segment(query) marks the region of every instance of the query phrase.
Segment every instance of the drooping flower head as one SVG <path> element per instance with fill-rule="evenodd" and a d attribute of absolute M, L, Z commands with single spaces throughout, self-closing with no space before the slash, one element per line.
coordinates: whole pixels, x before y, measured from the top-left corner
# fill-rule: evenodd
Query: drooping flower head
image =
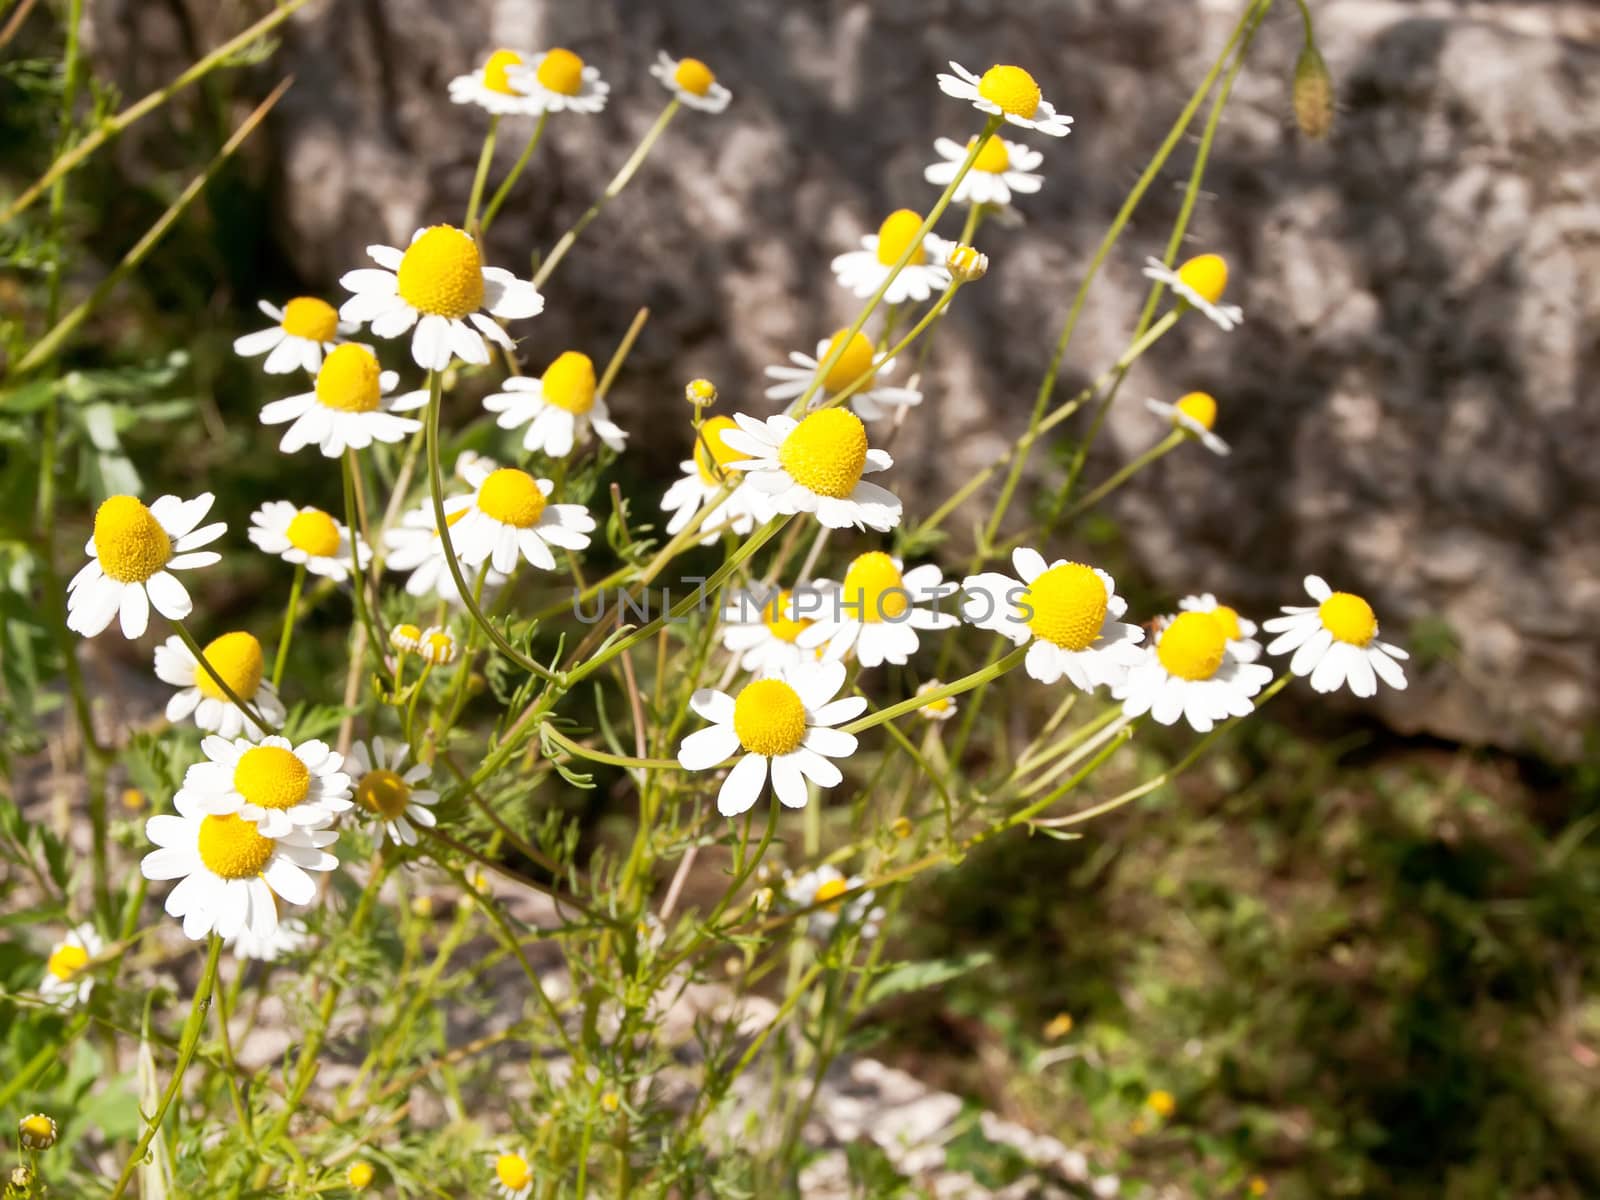
<path fill-rule="evenodd" d="M 1152 398 L 1146 399 L 1146 407 L 1153 413 L 1168 420 L 1172 425 L 1198 440 L 1209 450 L 1220 456 L 1227 456 L 1232 448 L 1212 431 L 1217 417 L 1218 407 L 1215 398 L 1204 392 L 1194 391 L 1184 395 L 1171 405 Z"/>
<path fill-rule="evenodd" d="M 1230 331 L 1242 321 L 1242 308 L 1220 303 L 1229 279 L 1228 264 L 1219 254 L 1206 253 L 1187 260 L 1175 269 L 1156 258 L 1147 258 L 1143 275 L 1168 286 L 1188 305 L 1200 311 L 1225 331 Z"/>

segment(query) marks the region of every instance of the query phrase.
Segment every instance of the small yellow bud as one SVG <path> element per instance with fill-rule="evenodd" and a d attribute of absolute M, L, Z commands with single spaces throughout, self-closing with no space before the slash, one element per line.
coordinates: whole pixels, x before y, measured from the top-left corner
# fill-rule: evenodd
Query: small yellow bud
<path fill-rule="evenodd" d="M 696 378 L 687 384 L 685 390 L 685 397 L 688 402 L 698 408 L 706 408 L 714 405 L 718 398 L 718 390 L 710 380 L 703 378 Z"/>
<path fill-rule="evenodd" d="M 373 1182 L 376 1173 L 374 1168 L 371 1164 L 364 1161 L 355 1161 L 348 1167 L 346 1174 L 346 1179 L 351 1191 L 363 1191 Z"/>
<path fill-rule="evenodd" d="M 402 623 L 393 627 L 390 632 L 390 642 L 392 647 L 402 654 L 416 651 L 420 644 L 422 632 L 416 624 Z"/>
<path fill-rule="evenodd" d="M 1331 129 L 1334 113 L 1333 86 L 1325 62 L 1313 43 L 1308 41 L 1301 51 L 1295 66 L 1292 89 L 1292 103 L 1297 124 L 1305 136 L 1319 140 L 1326 137 Z"/>
<path fill-rule="evenodd" d="M 428 919 L 432 917 L 434 910 L 433 898 L 429 895 L 421 894 L 413 897 L 410 903 L 410 909 L 413 915 L 421 919 Z"/>
<path fill-rule="evenodd" d="M 959 244 L 952 247 L 947 254 L 946 266 L 954 280 L 961 283 L 972 282 L 982 278 L 987 272 L 989 264 L 988 257 L 971 245 Z"/>
<path fill-rule="evenodd" d="M 891 831 L 896 838 L 903 840 L 909 838 L 913 831 L 913 825 L 909 818 L 902 816 L 895 819 L 891 826 Z"/>
<path fill-rule="evenodd" d="M 1257 1197 L 1265 1196 L 1268 1192 L 1269 1188 L 1266 1180 L 1260 1176 L 1256 1176 L 1251 1178 L 1248 1184 L 1248 1189 L 1250 1196 Z"/>
<path fill-rule="evenodd" d="M 19 1141 L 25 1149 L 36 1151 L 49 1150 L 57 1141 L 57 1125 L 53 1118 L 44 1113 L 32 1113 L 19 1120 L 18 1129 Z"/>
<path fill-rule="evenodd" d="M 600 1101 L 601 1108 L 607 1113 L 614 1113 L 619 1109 L 621 1101 L 619 1095 L 614 1091 L 607 1091 L 601 1096 Z"/>
<path fill-rule="evenodd" d="M 148 804 L 148 800 L 145 794 L 138 788 L 128 787 L 121 792 L 120 799 L 123 808 L 129 812 L 136 813 L 144 810 Z"/>
<path fill-rule="evenodd" d="M 1176 1109 L 1176 1099 L 1171 1092 L 1162 1089 L 1158 1089 L 1151 1092 L 1146 1099 L 1146 1107 L 1163 1119 L 1171 1117 Z"/>
<path fill-rule="evenodd" d="M 1044 1035 L 1047 1040 L 1055 1041 L 1068 1035 L 1074 1027 L 1074 1019 L 1069 1013 L 1063 1012 L 1058 1014 L 1049 1021 L 1044 1028 Z"/>

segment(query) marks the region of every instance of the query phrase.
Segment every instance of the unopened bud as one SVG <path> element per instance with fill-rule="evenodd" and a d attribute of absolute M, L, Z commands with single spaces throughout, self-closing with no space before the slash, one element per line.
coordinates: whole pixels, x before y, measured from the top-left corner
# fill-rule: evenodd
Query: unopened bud
<path fill-rule="evenodd" d="M 714 405 L 718 398 L 718 390 L 710 380 L 703 378 L 696 378 L 687 384 L 685 390 L 685 398 L 690 404 L 703 409 Z"/>
<path fill-rule="evenodd" d="M 10 1187 L 20 1193 L 25 1195 L 30 1192 L 35 1178 L 34 1170 L 25 1164 L 14 1167 L 10 1172 L 8 1178 Z"/>
<path fill-rule="evenodd" d="M 57 1141 L 57 1125 L 53 1118 L 44 1113 L 33 1113 L 22 1118 L 18 1125 L 18 1134 L 21 1145 L 28 1150 L 37 1151 L 49 1150 Z"/>
<path fill-rule="evenodd" d="M 136 813 L 144 810 L 148 804 L 148 800 L 144 792 L 137 788 L 129 787 L 123 790 L 120 797 L 121 804 L 126 811 Z"/>
<path fill-rule="evenodd" d="M 946 256 L 946 266 L 955 281 L 961 283 L 972 282 L 982 278 L 987 272 L 989 263 L 988 257 L 971 245 L 959 244 L 952 247 Z"/>
<path fill-rule="evenodd" d="M 600 1106 L 607 1113 L 615 1113 L 620 1106 L 620 1096 L 614 1091 L 607 1091 L 600 1097 Z"/>
<path fill-rule="evenodd" d="M 1325 62 L 1313 43 L 1308 41 L 1301 51 L 1296 63 L 1293 80 L 1292 99 L 1296 121 L 1304 136 L 1319 140 L 1327 136 L 1331 128 L 1334 112 L 1333 87 Z"/>
<path fill-rule="evenodd" d="M 432 897 L 426 894 L 420 894 L 413 897 L 410 902 L 410 909 L 413 915 L 420 919 L 428 919 L 432 917 L 434 910 L 434 905 Z"/>
<path fill-rule="evenodd" d="M 910 837 L 913 831 L 913 827 L 909 818 L 902 816 L 895 819 L 891 826 L 892 833 L 898 839 L 904 840 Z"/>

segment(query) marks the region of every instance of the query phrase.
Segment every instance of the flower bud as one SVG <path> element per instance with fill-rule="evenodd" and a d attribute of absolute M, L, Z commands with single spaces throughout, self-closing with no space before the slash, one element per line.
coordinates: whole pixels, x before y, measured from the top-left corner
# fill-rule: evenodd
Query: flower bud
<path fill-rule="evenodd" d="M 401 653 L 413 652 L 418 649 L 422 635 L 421 630 L 415 624 L 403 623 L 392 627 L 389 638 L 392 648 Z"/>
<path fill-rule="evenodd" d="M 903 840 L 910 837 L 913 831 L 912 822 L 906 817 L 902 816 L 895 819 L 891 826 L 891 831 L 896 838 Z"/>
<path fill-rule="evenodd" d="M 372 1182 L 375 1176 L 375 1168 L 369 1163 L 357 1160 L 350 1165 L 346 1173 L 346 1179 L 349 1187 L 354 1191 L 361 1191 L 366 1189 Z"/>
<path fill-rule="evenodd" d="M 718 398 L 718 390 L 710 380 L 703 378 L 696 378 L 687 384 L 685 390 L 685 397 L 688 402 L 698 408 L 703 409 L 714 405 Z"/>
<path fill-rule="evenodd" d="M 134 787 L 127 787 L 121 792 L 120 801 L 124 809 L 131 813 L 142 812 L 148 805 L 148 800 L 144 792 Z"/>
<path fill-rule="evenodd" d="M 1319 140 L 1327 136 L 1331 128 L 1334 112 L 1333 90 L 1330 76 L 1324 61 L 1314 44 L 1307 41 L 1300 53 L 1295 66 L 1292 90 L 1292 103 L 1297 124 L 1305 136 Z"/>
<path fill-rule="evenodd" d="M 18 1125 L 18 1134 L 21 1145 L 26 1149 L 34 1151 L 49 1150 L 57 1141 L 57 1125 L 53 1118 L 44 1113 L 33 1113 L 22 1118 Z"/>
<path fill-rule="evenodd" d="M 959 283 L 968 283 L 980 279 L 987 273 L 989 262 L 988 257 L 969 244 L 957 244 L 951 248 L 946 257 L 946 266 L 954 280 Z"/>

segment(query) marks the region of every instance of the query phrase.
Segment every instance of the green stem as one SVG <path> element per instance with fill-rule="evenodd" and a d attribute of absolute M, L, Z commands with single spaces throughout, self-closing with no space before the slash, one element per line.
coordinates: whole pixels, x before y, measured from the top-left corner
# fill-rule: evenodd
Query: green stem
<path fill-rule="evenodd" d="M 856 734 L 920 709 L 937 700 L 957 695 L 988 683 L 1021 663 L 1025 658 L 1028 647 L 1024 644 L 1003 657 L 971 674 L 867 715 L 840 727 L 842 732 Z"/>
<path fill-rule="evenodd" d="M 596 762 L 630 768 L 653 770 L 682 770 L 680 764 L 674 759 L 658 759 L 624 756 L 592 749 L 565 736 L 551 724 L 546 723 L 542 728 L 542 734 L 571 754 Z"/>
<path fill-rule="evenodd" d="M 541 138 L 549 117 L 549 111 L 545 110 L 540 114 L 534 130 L 514 166 L 494 194 L 484 212 L 479 230 L 480 236 L 486 236 L 495 217 L 521 173 L 525 168 Z"/>
<path fill-rule="evenodd" d="M 280 685 L 293 633 L 298 605 L 307 572 L 306 564 L 300 562 L 296 566 L 288 598 L 283 628 L 276 654 L 271 679 L 272 686 L 276 690 Z"/>
<path fill-rule="evenodd" d="M 362 563 L 360 529 L 356 493 L 356 474 L 359 468 L 354 449 L 346 449 L 342 462 L 344 500 L 352 559 L 351 565 L 354 602 L 359 623 L 365 628 L 371 650 L 378 662 L 382 663 L 385 643 L 377 630 L 369 604 L 366 585 L 366 572 Z"/>
<path fill-rule="evenodd" d="M 465 231 L 481 238 L 481 230 L 474 229 L 482 194 L 493 156 L 500 116 L 497 114 L 492 116 L 482 146 L 469 196 L 464 225 Z"/>
<path fill-rule="evenodd" d="M 1058 519 L 1063 520 L 1069 519 L 1092 507 L 1118 488 L 1139 471 L 1164 456 L 1186 440 L 1188 436 L 1183 430 L 1174 430 L 1160 442 L 1126 464 L 1101 484 L 1082 497 L 1061 513 Z"/>

